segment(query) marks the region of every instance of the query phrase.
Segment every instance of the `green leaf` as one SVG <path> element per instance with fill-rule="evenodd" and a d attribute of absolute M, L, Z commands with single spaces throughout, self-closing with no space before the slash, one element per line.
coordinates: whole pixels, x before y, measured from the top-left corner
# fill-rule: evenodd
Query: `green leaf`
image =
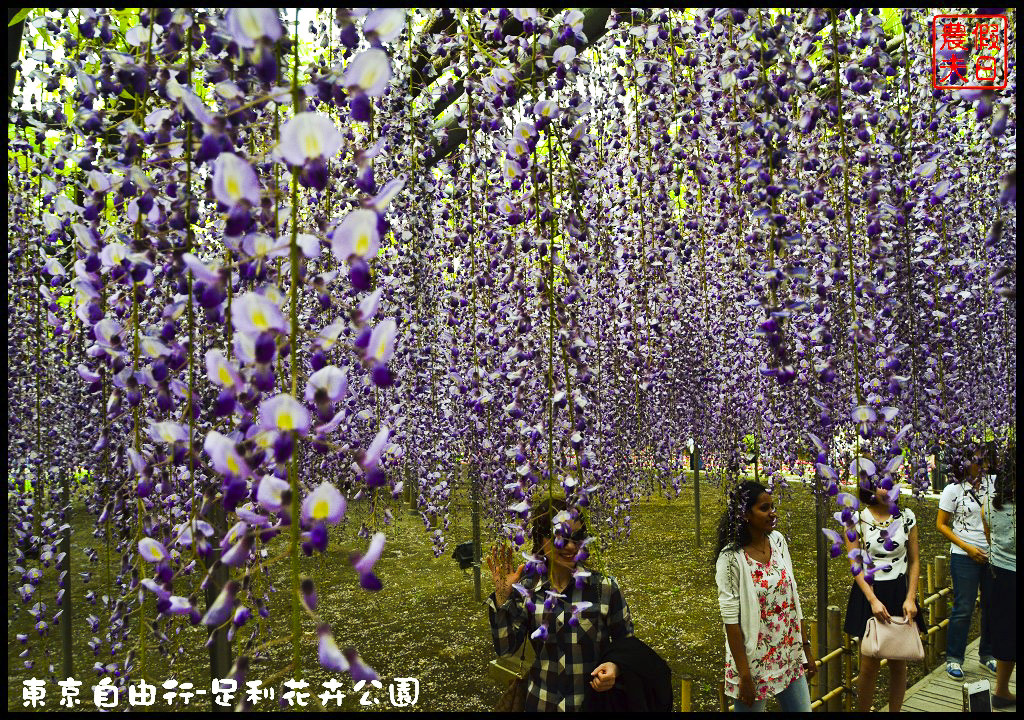
<path fill-rule="evenodd" d="M 888 38 L 896 37 L 903 31 L 901 19 L 901 14 L 898 8 L 884 8 L 883 12 L 887 11 L 883 26 L 883 31 Z"/>
<path fill-rule="evenodd" d="M 48 32 L 44 28 L 40 27 L 37 31 L 47 45 L 52 48 L 54 47 L 53 43 Z"/>
<path fill-rule="evenodd" d="M 8 27 L 12 27 L 24 21 L 33 9 L 34 8 L 22 8 L 16 14 L 9 23 Z"/>

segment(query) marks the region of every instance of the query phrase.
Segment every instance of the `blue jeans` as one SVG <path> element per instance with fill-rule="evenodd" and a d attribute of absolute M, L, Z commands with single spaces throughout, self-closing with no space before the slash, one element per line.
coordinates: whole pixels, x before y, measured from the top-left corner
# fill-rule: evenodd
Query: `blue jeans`
<path fill-rule="evenodd" d="M 785 690 L 775 696 L 779 704 L 781 712 L 811 712 L 811 702 L 805 675 L 794 680 Z M 734 708 L 734 712 L 763 712 L 765 708 L 765 700 L 756 701 L 752 706 L 745 705 L 737 697 Z"/>
<path fill-rule="evenodd" d="M 980 564 L 970 559 L 967 555 L 951 554 L 950 567 L 953 590 L 953 606 L 948 625 L 946 657 L 947 662 L 955 662 L 963 664 L 971 619 L 980 586 L 981 594 L 981 633 L 979 647 L 979 659 L 983 662 L 992 658 L 991 633 L 986 605 L 990 596 L 992 584 L 992 577 L 988 563 Z"/>

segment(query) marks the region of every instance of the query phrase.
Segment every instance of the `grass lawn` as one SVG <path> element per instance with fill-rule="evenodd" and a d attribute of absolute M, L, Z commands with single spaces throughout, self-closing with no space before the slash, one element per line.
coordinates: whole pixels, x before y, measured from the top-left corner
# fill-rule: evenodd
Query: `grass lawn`
<path fill-rule="evenodd" d="M 384 553 L 376 568 L 385 588 L 376 594 L 362 590 L 347 558 L 350 551 L 365 549 L 366 541 L 354 536 L 361 522 L 370 518 L 367 503 L 352 503 L 345 528 L 332 530 L 330 547 L 325 555 L 302 559 L 302 569 L 316 581 L 322 618 L 330 623 L 340 646 L 353 645 L 382 678 L 383 688 L 369 695 L 380 703 L 365 709 L 391 709 L 387 686 L 395 676 L 419 678 L 419 699 L 415 709 L 443 711 L 488 711 L 503 691 L 485 672 L 493 654 L 485 606 L 474 602 L 472 573 L 460 571 L 450 555 L 452 545 L 471 538 L 471 519 L 465 493 L 456 493 L 446 555 L 436 559 L 420 516 L 396 508 Z M 717 710 L 717 689 L 724 667 L 724 637 L 718 607 L 711 550 L 717 518 L 723 507 L 722 490 L 702 480 L 701 521 L 703 543 L 696 547 L 692 484 L 675 500 L 654 496 L 633 507 L 631 536 L 596 559 L 595 567 L 616 577 L 630 606 L 637 636 L 654 648 L 672 667 L 677 707 L 681 674 L 693 676 L 693 710 Z M 75 676 L 83 681 L 81 710 L 92 710 L 93 662 L 110 662 L 110 647 L 104 646 L 97 658 L 86 645 L 93 634 L 84 621 L 91 612 L 103 618 L 109 611 L 90 606 L 83 596 L 89 590 L 105 596 L 103 543 L 93 538 L 90 519 L 80 508 L 71 519 L 75 531 L 72 576 Z M 61 666 L 59 634 L 54 627 L 46 638 L 36 638 L 30 617 L 16 595 L 16 577 L 9 575 L 8 710 L 22 710 L 22 679 L 48 676 L 47 665 Z M 155 637 L 148 639 L 146 678 L 157 685 L 169 677 L 210 689 L 205 629 L 178 619 L 160 626 L 170 641 L 157 649 Z M 803 609 L 809 617 L 815 613 L 815 576 L 812 499 L 800 485 L 778 498 L 780 529 L 789 541 Z M 922 559 L 948 553 L 948 545 L 934 529 L 937 501 L 904 499 L 919 517 Z M 290 611 L 284 592 L 271 593 L 270 617 L 262 622 L 256 643 L 288 638 Z M 313 694 L 323 692 L 321 684 L 331 676 L 316 663 L 316 635 L 312 622 L 303 615 L 303 663 Z M 852 580 L 845 558 L 829 561 L 829 603 L 844 610 Z M 290 642 L 282 642 L 269 648 L 270 658 L 252 666 L 248 679 L 269 678 L 290 661 Z M 280 560 L 255 582 L 287 588 L 287 560 Z M 15 633 L 31 632 L 35 670 L 24 669 Z M 36 598 L 52 609 L 56 574 L 51 566 Z M 360 710 L 361 692 L 353 693 L 351 680 L 342 677 L 343 709 Z M 254 612 L 254 619 L 237 634 L 236 643 L 249 639 L 260 617 Z M 174 592 L 187 595 L 188 583 L 198 586 L 199 577 L 179 579 Z M 46 708 L 55 710 L 60 689 L 49 684 Z M 99 550 L 100 563 L 90 566 L 83 550 L 89 545 Z M 876 705 L 885 703 L 887 674 L 883 670 Z M 270 557 L 281 553 L 285 545 L 281 537 L 269 544 Z M 911 667 L 910 685 L 925 673 L 923 666 Z M 77 573 L 91 569 L 92 580 L 84 585 Z M 494 589 L 484 568 L 484 594 Z M 153 616 L 153 598 L 147 594 L 148 616 Z M 199 699 L 199 709 L 209 708 L 209 697 Z M 275 709 L 266 699 L 256 709 Z M 977 635 L 977 613 L 971 635 Z M 157 707 L 168 708 L 158 697 Z"/>

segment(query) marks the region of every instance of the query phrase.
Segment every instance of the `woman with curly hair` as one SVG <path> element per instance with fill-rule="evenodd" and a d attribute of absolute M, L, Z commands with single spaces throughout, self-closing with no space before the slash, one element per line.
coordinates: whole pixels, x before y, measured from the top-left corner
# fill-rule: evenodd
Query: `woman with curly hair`
<path fill-rule="evenodd" d="M 810 642 L 807 637 L 787 543 L 782 534 L 774 530 L 777 518 L 771 494 L 762 484 L 746 480 L 730 493 L 728 506 L 719 523 L 715 557 L 720 609 L 725 629 L 726 649 L 725 693 L 736 700 L 734 709 L 739 712 L 763 711 L 768 695 L 775 696 L 783 712 L 811 712 L 810 698 L 805 676 L 812 677 L 816 671 Z"/>

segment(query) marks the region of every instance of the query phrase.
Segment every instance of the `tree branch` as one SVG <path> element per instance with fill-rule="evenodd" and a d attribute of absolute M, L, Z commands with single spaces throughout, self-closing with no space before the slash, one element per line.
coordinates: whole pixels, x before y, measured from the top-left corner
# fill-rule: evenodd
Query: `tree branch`
<path fill-rule="evenodd" d="M 459 119 L 454 117 L 444 126 L 448 133 L 445 141 L 432 148 L 432 153 L 424 162 L 425 169 L 429 169 L 456 151 L 468 138 L 466 129 L 458 126 Z M 584 8 L 583 31 L 588 41 L 579 49 L 580 53 L 591 46 L 606 34 L 608 20 L 613 8 Z M 525 63 L 517 75 L 517 80 L 521 83 L 531 82 L 536 75 L 536 81 L 541 82 L 554 72 L 554 66 L 549 64 L 547 68 L 538 74 L 532 60 Z M 457 86 L 459 91 L 445 96 L 445 102 L 435 102 L 434 107 L 435 117 L 457 101 L 464 91 L 461 80 Z"/>
<path fill-rule="evenodd" d="M 433 62 L 433 56 L 422 49 L 413 62 L 411 71 L 414 76 L 410 87 L 411 97 L 415 98 L 440 75 L 442 70 L 458 57 L 450 54 L 445 60 L 435 64 L 435 75 L 431 77 L 426 76 L 424 72 L 427 65 Z M 436 18 L 424 32 L 420 39 L 454 30 L 457 26 L 456 17 L 453 13 L 447 16 L 443 13 Z M 501 30 L 502 37 L 518 35 L 523 31 L 522 23 L 511 16 L 503 24 Z M 542 9 L 542 15 L 552 16 L 565 9 L 560 7 Z M 457 86 L 459 95 L 463 92 L 461 81 Z M 440 111 L 435 111 L 435 115 L 444 110 L 443 106 Z"/>

